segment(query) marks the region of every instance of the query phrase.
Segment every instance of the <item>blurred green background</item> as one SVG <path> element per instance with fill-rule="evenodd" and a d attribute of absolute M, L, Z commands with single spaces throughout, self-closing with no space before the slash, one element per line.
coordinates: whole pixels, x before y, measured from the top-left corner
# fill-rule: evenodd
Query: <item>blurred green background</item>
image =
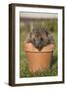
<path fill-rule="evenodd" d="M 57 49 L 58 44 L 57 46 L 58 40 L 57 42 L 58 38 L 58 30 L 57 32 L 58 28 L 58 20 L 56 19 L 32 19 L 22 18 L 24 19 L 20 18 L 20 75 L 21 79 L 23 77 L 34 77 L 38 76 L 36 77 L 43 76 L 56 76 L 58 73 L 57 69 L 58 71 L 58 60 L 57 62 L 58 58 L 58 54 L 57 56 L 58 52 L 58 47 Z M 49 69 L 46 71 L 39 72 L 33 73 L 33 74 L 29 72 L 28 65 L 28 60 L 24 51 L 24 42 L 26 38 L 26 37 L 30 31 L 31 31 L 34 26 L 34 28 L 37 27 L 41 28 L 39 27 L 47 28 L 47 29 L 52 31 L 54 36 L 55 42 L 55 46 L 56 44 L 54 51 L 53 56 L 54 54 L 53 60 L 53 64 L 51 70 Z"/>

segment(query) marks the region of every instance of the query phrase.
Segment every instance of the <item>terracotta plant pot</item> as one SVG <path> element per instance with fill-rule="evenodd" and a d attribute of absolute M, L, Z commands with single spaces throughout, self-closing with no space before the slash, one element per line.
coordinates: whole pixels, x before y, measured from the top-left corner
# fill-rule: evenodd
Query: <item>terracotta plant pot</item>
<path fill-rule="evenodd" d="M 49 67 L 50 69 L 50 67 L 52 60 L 53 53 L 54 45 L 52 44 L 48 45 L 45 47 L 40 51 L 34 47 L 31 43 L 26 43 L 24 49 L 28 59 L 28 63 L 29 71 L 33 73 L 34 72 L 45 70 L 47 70 Z"/>

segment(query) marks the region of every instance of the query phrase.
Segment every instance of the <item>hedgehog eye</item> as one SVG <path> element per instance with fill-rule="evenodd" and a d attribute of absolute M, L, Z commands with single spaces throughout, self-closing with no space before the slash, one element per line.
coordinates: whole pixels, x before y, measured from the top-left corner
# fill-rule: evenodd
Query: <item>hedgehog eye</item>
<path fill-rule="evenodd" d="M 46 30 L 46 34 L 48 37 L 48 32 Z"/>
<path fill-rule="evenodd" d="M 42 41 L 43 41 L 43 38 L 39 39 Z"/>

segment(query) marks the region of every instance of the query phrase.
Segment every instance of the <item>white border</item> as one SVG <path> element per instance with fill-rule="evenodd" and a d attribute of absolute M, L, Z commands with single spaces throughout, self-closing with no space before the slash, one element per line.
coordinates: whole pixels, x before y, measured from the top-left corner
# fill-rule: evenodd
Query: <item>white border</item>
<path fill-rule="evenodd" d="M 37 19 L 35 18 L 40 19 L 38 18 L 42 19 L 45 18 L 46 19 L 50 19 L 57 18 L 58 17 L 57 13 L 48 13 L 44 12 L 40 13 L 41 12 L 22 12 L 24 11 L 20 12 L 20 17 L 23 18 L 32 18 Z"/>
<path fill-rule="evenodd" d="M 45 82 L 51 82 L 58 81 L 62 81 L 62 9 L 54 9 L 42 8 L 38 8 L 24 7 L 16 7 L 15 10 L 15 84 L 30 83 Z M 20 11 L 29 12 L 37 12 L 41 11 L 39 12 L 49 13 L 47 12 L 52 13 L 57 13 L 58 15 L 58 76 L 54 76 L 42 77 L 38 77 L 24 78 L 20 78 L 19 75 L 19 69 L 20 71 L 19 66 L 19 59 L 20 61 L 19 52 L 19 45 L 20 47 L 19 43 L 20 39 L 19 41 L 19 29 L 20 31 L 19 26 L 19 13 Z"/>

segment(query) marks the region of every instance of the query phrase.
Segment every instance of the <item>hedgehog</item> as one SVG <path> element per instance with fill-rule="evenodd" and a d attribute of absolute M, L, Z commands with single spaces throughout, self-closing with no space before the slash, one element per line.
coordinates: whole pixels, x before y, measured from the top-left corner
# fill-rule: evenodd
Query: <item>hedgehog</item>
<path fill-rule="evenodd" d="M 51 32 L 45 28 L 34 28 L 33 30 L 29 32 L 26 38 L 25 42 L 28 43 L 32 43 L 32 45 L 40 51 L 41 49 L 42 51 L 42 48 L 49 44 L 55 44 L 54 38 L 52 32 Z"/>

